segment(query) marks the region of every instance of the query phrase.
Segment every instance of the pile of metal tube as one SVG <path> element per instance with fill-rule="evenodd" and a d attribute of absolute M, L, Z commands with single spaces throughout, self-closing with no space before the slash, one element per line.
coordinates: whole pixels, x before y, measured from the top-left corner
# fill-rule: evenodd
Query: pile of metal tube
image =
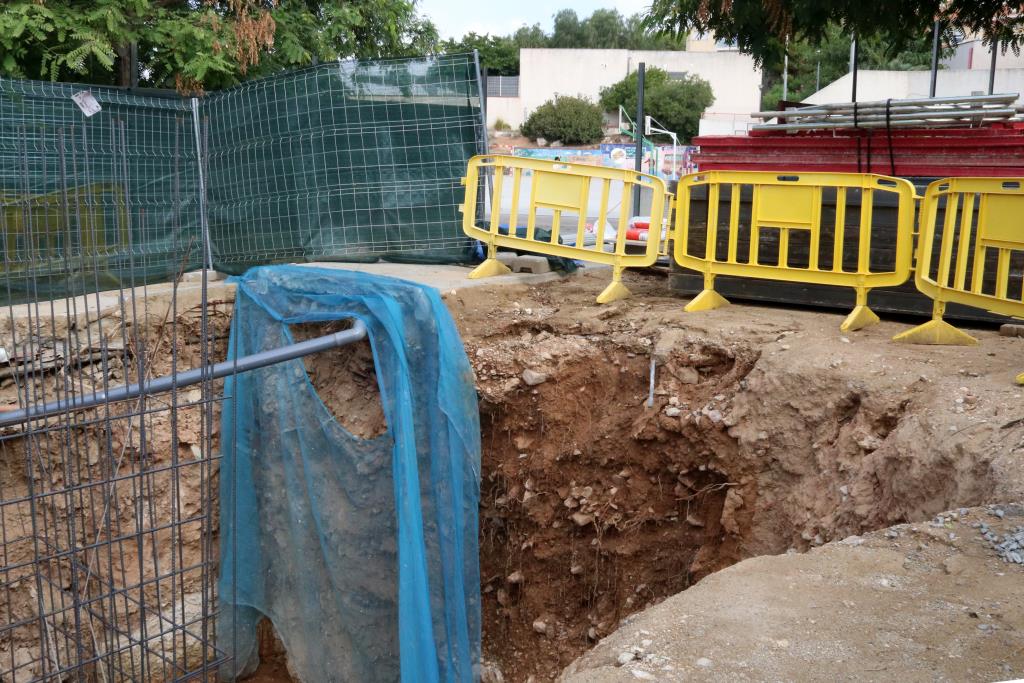
<path fill-rule="evenodd" d="M 851 102 L 802 106 L 784 110 L 754 112 L 752 116 L 767 122 L 754 125 L 752 130 L 788 131 L 866 128 L 973 126 L 1014 119 L 1020 116 L 1022 109 L 1015 104 L 1019 97 L 1017 92 L 1003 94 L 909 99 L 896 99 L 868 102 Z"/>

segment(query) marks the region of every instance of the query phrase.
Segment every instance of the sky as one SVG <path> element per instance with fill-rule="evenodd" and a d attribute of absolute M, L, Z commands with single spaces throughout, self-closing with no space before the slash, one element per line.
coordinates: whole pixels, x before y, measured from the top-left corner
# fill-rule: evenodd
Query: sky
<path fill-rule="evenodd" d="M 545 31 L 551 31 L 553 14 L 562 9 L 573 9 L 582 18 L 588 16 L 596 9 L 616 9 L 625 16 L 645 11 L 651 5 L 649 0 L 546 0 L 419 0 L 417 4 L 420 13 L 430 18 L 437 27 L 442 38 L 459 38 L 466 33 L 470 32 L 506 35 L 513 32 L 521 25 L 539 23 Z"/>

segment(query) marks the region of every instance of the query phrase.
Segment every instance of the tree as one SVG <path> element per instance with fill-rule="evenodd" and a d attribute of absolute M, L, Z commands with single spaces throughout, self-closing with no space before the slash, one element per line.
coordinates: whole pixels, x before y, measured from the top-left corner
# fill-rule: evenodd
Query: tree
<path fill-rule="evenodd" d="M 172 86 L 186 92 L 231 85 L 248 75 L 260 75 L 286 68 L 346 57 L 380 57 L 432 51 L 438 41 L 434 25 L 417 15 L 413 0 L 139 0 L 8 0 L 0 9 L 0 75 L 24 78 L 66 79 L 99 84 Z M 132 51 L 137 52 L 138 71 L 132 72 Z"/>
<path fill-rule="evenodd" d="M 522 25 L 511 37 L 517 48 L 540 48 L 547 47 L 549 38 L 538 23 L 531 26 Z"/>
<path fill-rule="evenodd" d="M 487 69 L 490 75 L 496 75 L 509 76 L 519 74 L 519 48 L 511 37 L 493 36 L 487 34 L 481 35 L 472 32 L 467 34 L 457 41 L 453 40 L 443 41 L 440 46 L 441 51 L 450 53 L 478 51 L 482 67 Z"/>
<path fill-rule="evenodd" d="M 805 40 L 790 43 L 788 47 L 789 60 L 788 87 L 787 99 L 791 101 L 802 101 L 816 91 L 817 69 L 820 63 L 820 81 L 822 88 L 848 72 L 851 40 L 836 24 L 827 27 L 825 36 L 820 44 L 816 46 Z M 921 36 L 908 42 L 902 51 L 894 53 L 884 41 L 877 37 L 860 40 L 858 65 L 864 69 L 901 70 L 924 69 L 929 68 L 931 62 L 932 42 L 931 36 Z M 766 59 L 763 65 L 764 73 L 764 87 L 761 106 L 773 110 L 782 98 L 782 76 L 783 62 L 775 59 Z M 948 53 L 948 49 L 944 49 L 942 54 Z"/>
<path fill-rule="evenodd" d="M 586 46 L 586 32 L 584 23 L 580 21 L 575 11 L 571 9 L 562 9 L 555 14 L 553 22 L 553 30 L 549 42 L 549 47 L 556 48 L 581 48 Z"/>
<path fill-rule="evenodd" d="M 995 40 L 1017 52 L 1024 42 L 1024 12 L 1011 10 L 1021 5 L 1000 0 L 862 0 L 855 2 L 824 2 L 820 0 L 653 0 L 645 20 L 647 27 L 667 35 L 684 35 L 694 32 L 714 35 L 716 39 L 735 41 L 739 49 L 754 56 L 757 61 L 781 60 L 787 38 L 792 43 L 804 41 L 816 47 L 828 37 L 830 26 L 838 26 L 843 34 L 880 40 L 891 54 L 895 54 L 912 42 L 930 34 L 934 21 L 939 21 L 949 41 L 955 31 L 984 34 L 987 41 Z"/>
<path fill-rule="evenodd" d="M 649 50 L 684 50 L 685 40 L 674 36 L 657 34 L 647 28 L 639 14 L 625 18 L 615 9 L 595 10 L 589 17 L 582 19 L 571 9 L 558 11 L 554 18 L 553 32 L 547 35 L 539 24 L 524 25 L 508 36 L 479 35 L 471 32 L 456 40 L 447 40 L 440 45 L 445 52 L 467 52 L 475 49 L 479 51 L 482 66 L 487 68 L 491 75 L 517 75 L 519 71 L 519 50 L 523 48 L 586 48 Z"/>
<path fill-rule="evenodd" d="M 550 141 L 558 140 L 566 144 L 590 144 L 601 140 L 603 136 L 603 116 L 600 108 L 584 98 L 558 96 L 553 100 L 549 100 L 532 112 L 520 129 L 522 134 L 531 139 L 544 138 Z"/>
<path fill-rule="evenodd" d="M 652 67 L 645 71 L 644 109 L 646 114 L 655 118 L 663 127 L 676 133 L 682 140 L 687 141 L 698 133 L 700 119 L 706 109 L 715 101 L 710 84 L 701 78 L 687 74 L 674 78 L 662 69 Z M 636 110 L 637 73 L 633 72 L 618 82 L 601 90 L 600 103 L 605 111 L 614 112 L 622 105 L 629 113 Z"/>

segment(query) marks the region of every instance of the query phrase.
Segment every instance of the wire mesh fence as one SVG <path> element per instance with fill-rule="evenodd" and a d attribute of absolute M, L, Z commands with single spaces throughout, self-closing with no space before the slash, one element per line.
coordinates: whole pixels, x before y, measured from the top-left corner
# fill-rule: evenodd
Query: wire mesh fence
<path fill-rule="evenodd" d="M 402 257 L 448 261 L 465 260 L 469 241 L 460 230 L 461 181 L 467 159 L 480 151 L 484 137 L 479 104 L 479 82 L 473 57 L 455 55 L 413 60 L 391 60 L 320 65 L 297 73 L 248 83 L 210 98 L 202 108 L 209 121 L 209 199 L 211 231 L 218 267 L 235 273 L 252 264 L 276 261 Z"/>
<path fill-rule="evenodd" d="M 482 133 L 475 59 L 466 55 L 410 60 L 332 64 L 241 86 L 199 101 L 132 95 L 113 89 L 91 89 L 102 110 L 89 117 L 70 99 L 80 86 L 0 80 L 0 311 L 0 418 L 10 411 L 91 395 L 97 407 L 30 419 L 0 429 L 0 682 L 212 680 L 224 666 L 216 635 L 219 434 L 221 383 L 206 377 L 198 384 L 117 402 L 108 400 L 110 389 L 206 366 L 225 357 L 231 298 L 206 275 L 191 280 L 183 274 L 206 265 L 235 272 L 252 263 L 389 256 L 459 260 L 467 246 L 456 207 L 465 160 L 479 150 Z"/>

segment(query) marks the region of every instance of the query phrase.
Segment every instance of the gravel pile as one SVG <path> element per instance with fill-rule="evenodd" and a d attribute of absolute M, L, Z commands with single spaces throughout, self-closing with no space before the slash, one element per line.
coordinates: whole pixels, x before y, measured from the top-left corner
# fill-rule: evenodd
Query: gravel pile
<path fill-rule="evenodd" d="M 973 525 L 982 537 L 1005 563 L 1024 564 L 1024 526 L 1018 526 L 1007 531 L 1001 535 L 992 529 L 984 522 L 975 522 Z M 989 508 L 989 514 L 1001 520 L 1006 516 L 1006 511 L 999 507 Z"/>

